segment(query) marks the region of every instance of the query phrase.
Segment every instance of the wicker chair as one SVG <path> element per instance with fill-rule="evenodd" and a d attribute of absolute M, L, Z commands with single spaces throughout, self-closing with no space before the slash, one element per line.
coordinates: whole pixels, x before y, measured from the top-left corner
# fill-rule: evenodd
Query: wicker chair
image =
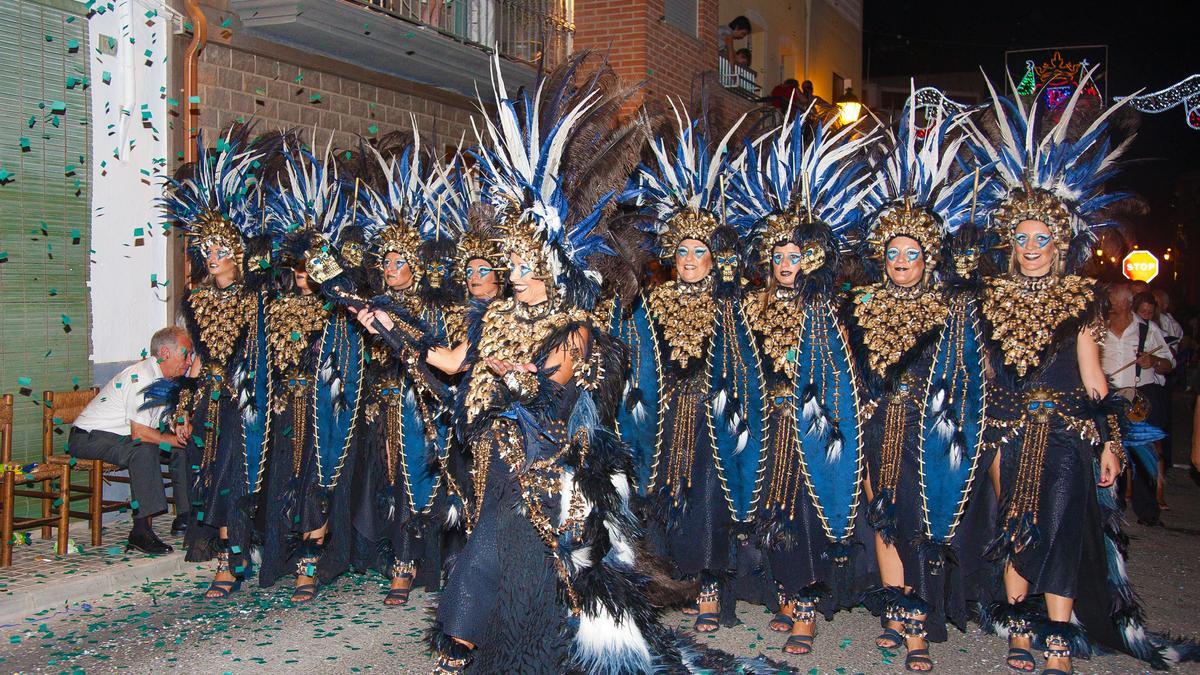
<path fill-rule="evenodd" d="M 68 492 L 70 481 L 70 465 L 54 465 L 43 463 L 35 465 L 31 472 L 20 471 L 22 466 L 12 463 L 13 399 L 11 393 L 0 397 L 0 567 L 9 567 L 12 563 L 13 531 L 42 527 L 47 534 L 50 527 L 58 527 L 56 550 L 59 555 L 66 555 L 69 536 L 69 505 Z M 43 518 L 17 518 L 15 514 L 15 496 L 27 496 L 45 499 L 46 494 L 51 495 L 50 501 L 44 501 Z M 39 484 L 42 488 L 38 490 L 17 489 L 17 485 Z M 53 504 L 58 512 L 51 517 L 50 509 Z"/>

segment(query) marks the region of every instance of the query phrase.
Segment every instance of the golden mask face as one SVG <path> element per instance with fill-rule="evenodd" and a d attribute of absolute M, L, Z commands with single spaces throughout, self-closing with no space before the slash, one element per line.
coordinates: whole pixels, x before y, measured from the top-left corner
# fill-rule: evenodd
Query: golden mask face
<path fill-rule="evenodd" d="M 341 248 L 341 254 L 348 263 L 356 267 L 361 265 L 364 258 L 364 250 L 362 244 L 355 241 L 345 243 Z"/>
<path fill-rule="evenodd" d="M 306 255 L 306 269 L 309 277 L 318 284 L 323 284 L 343 272 L 332 253 L 323 247 L 318 249 L 309 251 Z"/>
<path fill-rule="evenodd" d="M 727 283 L 735 281 L 738 262 L 738 257 L 733 251 L 720 251 L 715 256 L 715 260 L 721 276 L 722 281 Z"/>
<path fill-rule="evenodd" d="M 973 247 L 954 252 L 954 261 L 956 273 L 963 278 L 969 276 L 974 272 L 977 267 L 980 254 L 979 248 Z"/>
<path fill-rule="evenodd" d="M 808 242 L 802 247 L 801 251 L 800 268 L 802 273 L 807 276 L 812 274 L 825 265 L 826 255 L 825 249 L 814 242 Z"/>

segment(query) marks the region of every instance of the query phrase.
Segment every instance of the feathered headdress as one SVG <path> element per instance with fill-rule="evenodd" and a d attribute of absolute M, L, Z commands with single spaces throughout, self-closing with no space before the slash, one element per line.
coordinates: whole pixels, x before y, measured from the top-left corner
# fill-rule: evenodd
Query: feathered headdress
<path fill-rule="evenodd" d="M 992 107 L 996 128 L 994 134 L 984 133 L 972 125 L 971 146 L 981 160 L 993 164 L 993 179 L 980 195 L 981 203 L 987 204 L 991 226 L 1006 240 L 1017 223 L 1026 220 L 1036 220 L 1044 223 L 1051 229 L 1061 253 L 1071 262 L 1079 264 L 1088 256 L 1096 238 L 1094 229 L 1114 224 L 1103 215 L 1104 209 L 1129 196 L 1122 193 L 1105 193 L 1103 184 L 1115 174 L 1117 162 L 1133 139 L 1132 135 L 1113 147 L 1109 119 L 1131 99 L 1125 99 L 1107 109 L 1080 132 L 1074 130 L 1080 97 L 1093 71 L 1087 71 L 1060 115 L 1044 134 L 1040 134 L 1036 99 L 1028 107 L 1018 99 L 1011 100 L 998 95 L 989 79 L 987 84 L 993 99 Z"/>
<path fill-rule="evenodd" d="M 419 282 L 423 269 L 417 264 L 421 242 L 420 225 L 426 219 L 426 188 L 422 173 L 423 169 L 419 135 L 414 126 L 411 143 L 406 143 L 398 155 L 386 157 L 371 146 L 367 151 L 373 154 L 383 178 L 381 190 L 365 190 L 364 215 L 372 224 L 372 231 L 376 234 L 371 245 L 373 253 L 381 260 L 393 251 L 410 264 L 415 280 Z"/>
<path fill-rule="evenodd" d="M 796 238 L 799 226 L 810 223 L 824 223 L 836 239 L 844 243 L 841 234 L 857 222 L 861 204 L 866 195 L 862 188 L 870 178 L 864 152 L 876 141 L 871 134 L 860 134 L 854 125 L 837 130 L 837 120 L 810 120 L 811 108 L 795 116 L 789 108 L 784 124 L 753 143 L 748 143 L 745 152 L 735 163 L 735 172 L 730 191 L 729 211 L 731 220 L 752 228 L 754 245 L 764 253 L 782 242 L 801 244 Z M 811 140 L 805 140 L 806 126 L 811 134 Z"/>
<path fill-rule="evenodd" d="M 321 249 L 328 253 L 331 246 L 337 249 L 343 242 L 344 235 L 369 223 L 362 216 L 356 202 L 356 186 L 349 186 L 339 179 L 331 148 L 332 139 L 320 159 L 303 148 L 286 148 L 286 168 L 281 177 L 280 184 L 269 190 L 265 205 L 268 224 L 283 242 L 284 253 L 297 260 L 309 260 L 313 251 Z"/>
<path fill-rule="evenodd" d="M 573 78 L 565 76 L 557 89 L 548 89 L 543 78 L 532 98 L 527 92 L 514 99 L 508 98 L 498 60 L 493 60 L 493 96 L 497 113 L 489 115 L 480 101 L 484 122 L 482 128 L 473 123 L 479 147 L 476 151 L 485 200 L 496 209 L 496 218 L 501 234 L 500 248 L 507 254 L 516 255 L 534 268 L 534 275 L 549 282 L 568 305 L 588 309 L 594 307 L 603 279 L 592 256 L 613 256 L 602 221 L 612 190 L 593 200 L 568 199 L 568 191 L 589 187 L 565 180 L 568 145 L 574 142 L 579 131 L 590 125 L 592 116 L 615 114 L 614 99 L 601 91 L 595 78 L 574 92 L 565 91 Z M 573 161 L 591 160 L 595 157 L 571 157 Z"/>
<path fill-rule="evenodd" d="M 875 257 L 881 257 L 888 242 L 898 236 L 908 236 L 919 242 L 923 251 L 926 266 L 932 270 L 936 267 L 944 238 L 970 219 L 973 195 L 974 175 L 956 168 L 959 152 L 966 141 L 965 121 L 972 112 L 949 112 L 945 118 L 934 120 L 921 140 L 917 138 L 914 104 L 907 104 L 897 134 L 887 131 L 881 145 L 884 155 L 877 163 L 875 180 L 870 186 L 863 202 L 867 214 L 867 240 L 873 247 Z"/>
<path fill-rule="evenodd" d="M 429 184 L 430 199 L 438 204 L 439 218 L 445 229 L 456 235 L 456 273 L 460 279 L 469 262 L 475 259 L 487 260 L 494 268 L 505 267 L 498 244 L 501 234 L 495 223 L 495 208 L 483 202 L 480 186 L 472 170 L 466 167 L 465 159 L 460 152 L 448 165 L 438 165 L 436 174 Z"/>
<path fill-rule="evenodd" d="M 711 149 L 697 122 L 671 101 L 676 123 L 674 149 L 670 148 L 671 140 L 660 136 L 652 140 L 651 147 L 655 161 L 653 167 L 643 165 L 638 168 L 631 185 L 622 195 L 622 201 L 631 202 L 654 217 L 650 226 L 658 241 L 659 254 L 664 257 L 672 255 L 678 243 L 687 238 L 709 243 L 717 229 L 723 224 L 723 178 L 727 169 L 726 153 L 730 140 L 744 119 L 744 115 L 729 129 L 719 143 Z"/>
<path fill-rule="evenodd" d="M 198 134 L 196 139 L 198 160 L 181 168 L 175 178 L 168 178 L 159 204 L 166 215 L 185 235 L 188 252 L 197 268 L 203 269 L 209 247 L 224 247 L 240 258 L 245 253 L 247 241 L 264 234 L 266 230 L 257 210 L 254 173 L 262 156 L 249 145 L 249 126 L 241 125 L 231 128 L 213 149 L 205 147 L 202 135 Z"/>

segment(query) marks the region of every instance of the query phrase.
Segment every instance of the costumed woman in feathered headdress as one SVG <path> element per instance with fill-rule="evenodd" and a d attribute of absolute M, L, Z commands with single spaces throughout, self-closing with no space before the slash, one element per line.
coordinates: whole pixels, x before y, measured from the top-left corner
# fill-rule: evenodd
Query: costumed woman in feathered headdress
<path fill-rule="evenodd" d="M 1009 639 L 1008 666 L 1024 672 L 1036 668 L 1030 648 L 1044 648 L 1046 673 L 1072 673 L 1072 658 L 1091 654 L 1090 642 L 1126 651 L 1158 668 L 1195 656 L 1194 645 L 1173 643 L 1144 629 L 1142 614 L 1125 573 L 1121 516 L 1112 487 L 1126 460 L 1122 445 L 1123 399 L 1110 391 L 1101 366 L 1099 340 L 1107 329 L 1092 279 L 1077 275 L 1096 242 L 1095 229 L 1110 224 L 1104 210 L 1125 196 L 1103 190 L 1129 140 L 1115 146 L 1110 121 L 1119 104 L 1086 122 L 1081 98 L 1082 82 L 1055 120 L 1050 112 L 993 94 L 993 119 L 975 138 L 981 161 L 994 165 L 992 228 L 1012 246 L 1007 273 L 988 280 L 981 307 L 990 335 L 991 370 L 995 373 L 987 420 L 999 437 L 998 475 L 1001 494 L 999 533 L 989 552 L 1003 564 L 1007 601 L 989 608 L 990 628 Z"/>
<path fill-rule="evenodd" d="M 192 493 L 194 521 L 187 529 L 185 541 L 188 561 L 217 560 L 214 579 L 204 597 L 212 599 L 228 597 L 251 571 L 251 549 L 257 539 L 252 522 L 266 446 L 266 410 L 268 395 L 263 286 L 271 276 L 271 243 L 258 208 L 259 191 L 250 189 L 255 165 L 263 157 L 247 142 L 248 127 L 232 129 L 212 151 L 198 138 L 199 160 L 181 169 L 176 179 L 168 182 L 161 202 L 167 217 L 183 230 L 192 264 L 194 287 L 183 301 L 183 316 L 198 356 L 199 380 L 195 390 L 180 393 L 179 410 L 191 412 L 192 438 L 186 450 L 197 479 Z"/>
<path fill-rule="evenodd" d="M 623 200 L 634 202 L 653 218 L 659 256 L 673 261 L 677 278 L 650 291 L 647 310 L 658 336 L 661 369 L 658 442 L 653 465 L 648 498 L 648 536 L 681 576 L 698 579 L 701 585 L 697 600 L 695 630 L 708 633 L 736 623 L 734 581 L 738 562 L 734 551 L 754 513 L 763 424 L 762 375 L 757 349 L 741 306 L 743 254 L 738 230 L 724 223 L 723 205 L 726 148 L 737 124 L 713 147 L 702 134 L 697 123 L 681 117 L 676 108 L 676 139 L 653 139 L 654 167 L 641 166 Z"/>
<path fill-rule="evenodd" d="M 435 591 L 441 586 L 444 530 L 461 516 L 461 505 L 453 508 L 449 499 L 457 484 L 446 480 L 444 462 L 448 436 L 441 387 L 431 382 L 422 369 L 423 350 L 447 336 L 444 323 L 439 330 L 421 321 L 421 346 L 411 345 L 398 352 L 377 341 L 372 342 L 364 383 L 366 401 L 359 444 L 366 471 L 357 505 L 356 527 L 370 544 L 367 563 L 390 577 L 390 587 L 383 601 L 387 605 L 405 605 L 415 583 Z M 364 191 L 364 209 L 374 223 L 368 274 L 388 302 L 403 309 L 414 320 L 424 317 L 436 320 L 442 314 L 428 304 L 421 290 L 428 274 L 441 274 L 423 262 L 420 229 L 430 217 L 416 132 L 400 154 L 389 159 L 378 156 L 384 182 L 378 191 Z"/>
<path fill-rule="evenodd" d="M 332 311 L 307 273 L 305 264 L 314 251 L 345 248 L 351 259 L 357 255 L 358 238 L 346 236 L 357 228 L 354 189 L 339 178 L 328 147 L 320 160 L 302 148 L 286 148 L 286 173 L 266 200 L 267 220 L 281 241 L 287 270 L 283 276 L 281 292 L 267 307 L 267 338 L 273 377 L 269 451 L 266 472 L 263 561 L 259 577 L 261 586 L 270 586 L 278 577 L 294 572 L 296 579 L 292 602 L 309 602 L 316 596 L 318 583 L 328 583 L 346 569 L 353 540 L 350 524 L 348 494 L 354 484 L 355 460 L 351 457 L 361 389 L 363 354 L 360 334 L 343 313 Z"/>
<path fill-rule="evenodd" d="M 972 487 L 979 446 L 984 392 L 982 358 L 977 340 L 955 341 L 962 317 L 949 311 L 941 268 L 954 264 L 943 253 L 944 238 L 970 218 L 973 176 L 954 172 L 964 139 L 961 117 L 935 118 L 923 139 L 918 139 L 912 103 L 906 107 L 898 134 L 889 133 L 880 148 L 875 177 L 865 201 L 867 256 L 883 260 L 884 280 L 855 290 L 846 315 L 865 393 L 861 443 L 867 459 L 866 497 L 868 522 L 873 526 L 881 587 L 869 595 L 868 606 L 883 617 L 884 632 L 875 641 L 882 648 L 906 647 L 905 668 L 916 672 L 933 669 L 927 641 L 945 641 L 948 621 L 965 630 L 969 592 L 963 588 L 961 568 L 957 564 L 955 529 Z"/>
<path fill-rule="evenodd" d="M 751 144 L 735 165 L 739 169 L 732 184 L 731 213 L 752 225 L 755 260 L 768 275 L 765 289 L 751 294 L 744 306 L 764 361 L 766 419 L 756 521 L 769 562 L 766 594 L 778 595 L 778 612 L 770 625 L 772 630 L 791 633 L 782 649 L 789 654 L 806 654 L 812 650 L 818 610 L 831 620 L 833 613 L 858 603 L 853 553 L 864 547 L 854 541 L 863 463 L 860 450 L 858 393 L 853 359 L 839 315 L 841 296 L 835 284 L 846 230 L 856 223 L 867 175 L 864 151 L 874 140 L 850 126 L 837 130 L 835 120 L 815 126 L 805 140 L 807 112 L 789 112 L 782 127 L 760 141 L 761 149 Z"/>
<path fill-rule="evenodd" d="M 613 189 L 620 186 L 636 161 L 636 152 L 622 152 L 616 115 L 625 97 L 607 92 L 607 68 L 582 88 L 574 82 L 581 55 L 551 74 L 533 94 L 508 100 L 496 63 L 496 113 L 483 124 L 479 162 L 486 199 L 496 207 L 514 297 L 495 301 L 469 319 L 468 342 L 455 348 L 431 350 L 428 363 L 448 372 L 464 372 L 456 404 L 456 429 L 473 453 L 476 503 L 473 532 L 452 566 L 447 587 L 441 592 L 432 641 L 440 656 L 436 672 L 633 673 L 680 665 L 678 641 L 655 620 L 635 546 L 639 528 L 629 507 L 630 455 L 612 431 L 622 378 L 623 349 L 594 321 L 594 307 L 607 277 L 599 271 L 613 263 L 604 217 Z M 384 313 L 359 315 L 370 330 L 388 329 L 390 318 Z M 597 156 L 601 146 L 612 153 Z"/>
<path fill-rule="evenodd" d="M 489 302 L 503 295 L 508 262 L 501 253 L 498 244 L 501 233 L 495 229 L 495 208 L 482 201 L 477 178 L 465 166 L 465 158 L 459 153 L 450 166 L 441 167 L 438 178 L 430 183 L 434 193 L 430 200 L 436 200 L 443 209 L 442 217 L 451 221 L 458 232 L 455 274 L 465 293 L 460 301 L 467 307 L 476 302 Z M 464 337 L 460 335 L 453 342 L 458 343 Z"/>

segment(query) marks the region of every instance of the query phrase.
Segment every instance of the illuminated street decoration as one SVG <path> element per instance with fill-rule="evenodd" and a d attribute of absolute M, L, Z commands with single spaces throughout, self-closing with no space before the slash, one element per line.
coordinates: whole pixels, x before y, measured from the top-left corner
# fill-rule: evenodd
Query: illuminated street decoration
<path fill-rule="evenodd" d="M 1050 60 L 1033 67 L 1036 77 L 1036 90 L 1041 91 L 1041 98 L 1049 110 L 1060 110 L 1079 86 L 1081 74 L 1090 68 L 1086 59 L 1076 63 L 1065 60 L 1060 51 L 1054 51 Z M 1093 82 L 1089 80 L 1085 86 L 1084 95 L 1101 98 Z"/>
<path fill-rule="evenodd" d="M 1129 97 L 1116 97 L 1117 102 L 1127 98 L 1132 98 L 1131 104 L 1134 109 L 1147 113 L 1160 113 L 1180 105 L 1184 108 L 1185 118 L 1189 127 L 1196 130 L 1200 130 L 1200 74 L 1194 74 L 1160 91 Z"/>
<path fill-rule="evenodd" d="M 922 138 L 929 129 L 940 121 L 952 115 L 966 110 L 968 106 L 957 102 L 946 96 L 944 92 L 934 87 L 924 87 L 917 90 L 910 95 L 907 105 L 912 105 L 914 112 L 914 128 L 916 132 L 917 138 Z"/>

